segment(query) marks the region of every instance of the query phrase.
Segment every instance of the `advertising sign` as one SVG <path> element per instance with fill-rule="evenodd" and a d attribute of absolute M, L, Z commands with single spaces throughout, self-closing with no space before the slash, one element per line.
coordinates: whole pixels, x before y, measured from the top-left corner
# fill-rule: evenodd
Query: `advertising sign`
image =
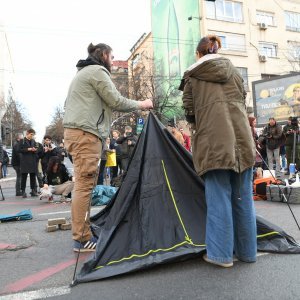
<path fill-rule="evenodd" d="M 166 93 L 171 90 L 170 86 L 176 87 L 170 97 L 168 106 L 171 108 L 169 113 L 172 118 L 177 111 L 181 111 L 182 103 L 181 96 L 177 90 L 184 72 L 189 66 L 195 62 L 195 51 L 200 38 L 199 1 L 195 0 L 181 1 L 183 0 L 152 0 L 152 24 L 153 46 L 156 71 L 160 77 L 165 79 L 162 85 L 163 92 Z M 187 20 L 191 16 L 198 17 L 191 20 Z"/>
<path fill-rule="evenodd" d="M 291 116 L 300 118 L 300 73 L 296 73 L 288 75 L 279 76 L 272 79 L 255 81 L 252 83 L 253 99 L 255 115 L 257 119 L 258 126 L 267 124 L 270 117 L 274 117 L 276 121 L 285 122 Z"/>

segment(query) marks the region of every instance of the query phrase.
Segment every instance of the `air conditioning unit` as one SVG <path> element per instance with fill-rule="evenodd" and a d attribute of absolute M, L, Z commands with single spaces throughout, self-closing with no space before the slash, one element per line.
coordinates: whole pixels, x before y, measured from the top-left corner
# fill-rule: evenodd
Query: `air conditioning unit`
<path fill-rule="evenodd" d="M 268 26 L 266 23 L 262 22 L 263 23 L 258 23 L 259 29 L 262 30 L 266 30 Z"/>
<path fill-rule="evenodd" d="M 259 56 L 259 61 L 262 62 L 266 62 L 267 60 L 267 56 L 262 54 L 260 55 Z"/>

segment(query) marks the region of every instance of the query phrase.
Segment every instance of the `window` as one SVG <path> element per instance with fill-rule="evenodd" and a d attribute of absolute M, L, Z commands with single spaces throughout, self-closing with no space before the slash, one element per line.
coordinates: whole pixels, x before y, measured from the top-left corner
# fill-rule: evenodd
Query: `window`
<path fill-rule="evenodd" d="M 246 51 L 245 35 L 228 33 L 220 32 L 212 32 L 212 34 L 215 34 L 220 37 L 222 45 L 222 49 L 224 50 L 239 51 Z"/>
<path fill-rule="evenodd" d="M 264 55 L 268 57 L 277 57 L 277 48 L 278 48 L 277 44 L 261 42 L 259 43 L 260 53 L 262 55 Z"/>
<path fill-rule="evenodd" d="M 274 14 L 272 13 L 265 12 L 261 11 L 257 11 L 256 13 L 257 23 L 264 23 L 270 26 L 271 26 L 275 25 L 274 20 Z"/>
<path fill-rule="evenodd" d="M 223 0 L 216 0 L 215 2 L 207 1 L 205 1 L 206 5 L 206 9 L 207 17 L 210 18 L 214 19 L 240 23 L 243 22 L 242 6 L 242 2 L 238 2 Z"/>
<path fill-rule="evenodd" d="M 286 28 L 287 30 L 296 31 L 300 31 L 300 13 L 287 12 L 286 10 L 285 14 Z"/>
<path fill-rule="evenodd" d="M 289 59 L 295 61 L 299 61 L 300 59 L 300 42 L 292 41 L 288 41 L 288 53 Z"/>
<path fill-rule="evenodd" d="M 248 78 L 248 72 L 247 68 L 241 67 L 237 67 L 237 68 L 241 75 L 244 81 L 244 86 L 246 91 L 249 91 Z"/>
<path fill-rule="evenodd" d="M 135 67 L 138 62 L 139 62 L 140 58 L 140 54 L 137 54 L 133 57 L 132 62 L 132 67 Z"/>

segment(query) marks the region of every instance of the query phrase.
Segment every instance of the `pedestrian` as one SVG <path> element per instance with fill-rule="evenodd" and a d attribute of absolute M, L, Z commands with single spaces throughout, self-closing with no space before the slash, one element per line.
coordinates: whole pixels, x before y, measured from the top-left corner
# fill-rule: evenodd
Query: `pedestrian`
<path fill-rule="evenodd" d="M 189 67 L 185 73 L 180 87 L 183 91 L 183 102 L 187 121 L 194 127 L 193 138 L 193 162 L 198 175 L 204 179 L 207 210 L 206 227 L 206 253 L 203 257 L 205 261 L 224 267 L 231 267 L 233 263 L 233 252 L 240 261 L 249 262 L 255 262 L 257 249 L 255 208 L 253 203 L 252 186 L 252 168 L 255 158 L 255 148 L 245 108 L 245 94 L 242 77 L 239 72 L 233 65 L 230 60 L 221 56 L 217 53 L 221 46 L 221 39 L 214 35 L 208 35 L 200 40 L 196 52 L 197 62 Z"/>
<path fill-rule="evenodd" d="M 97 185 L 103 185 L 104 183 L 104 179 L 107 174 L 106 161 L 107 163 L 107 153 L 110 152 L 115 152 L 115 149 L 110 149 L 111 140 L 108 136 L 103 144 L 101 155 L 101 160 L 100 165 L 98 178 L 97 183 Z"/>
<path fill-rule="evenodd" d="M 184 132 L 183 128 L 180 128 L 179 130 L 182 135 L 184 142 L 184 144 L 183 144 L 186 150 L 189 150 L 187 151 L 191 152 L 191 144 L 190 137 L 185 133 Z"/>
<path fill-rule="evenodd" d="M 0 180 L 3 176 L 2 171 L 3 155 L 3 145 L 1 141 L 0 142 L 0 174 L 1 172 L 0 176 Z"/>
<path fill-rule="evenodd" d="M 41 162 L 43 174 L 46 172 L 48 165 L 48 164 L 50 157 L 56 156 L 59 154 L 57 150 L 55 145 L 52 142 L 52 137 L 49 135 L 45 135 L 43 139 L 43 150 L 41 156 Z"/>
<path fill-rule="evenodd" d="M 112 167 L 111 166 L 112 174 L 112 179 L 111 184 L 113 183 L 113 179 L 117 177 L 119 173 L 119 170 L 121 173 L 121 148 L 120 144 L 117 143 L 117 139 L 118 140 L 120 136 L 120 132 L 117 130 L 113 130 L 112 132 L 111 147 L 109 148 L 114 149 L 115 149 L 116 153 L 116 166 Z"/>
<path fill-rule="evenodd" d="M 168 124 L 168 129 L 170 132 L 179 143 L 183 146 L 184 146 L 184 139 L 182 135 L 177 129 L 175 123 L 173 121 L 169 121 Z"/>
<path fill-rule="evenodd" d="M 43 179 L 43 188 L 46 189 L 52 188 L 51 189 L 52 194 L 57 195 L 61 195 L 60 202 L 71 202 L 70 194 L 73 190 L 74 186 L 73 178 L 72 177 L 65 166 L 61 161 L 61 158 L 57 156 L 52 156 L 49 160 L 47 169 L 45 172 Z M 49 202 L 53 202 L 53 197 L 49 197 Z"/>
<path fill-rule="evenodd" d="M 273 159 L 276 163 L 276 170 L 278 177 L 281 170 L 280 159 L 280 146 L 282 145 L 283 141 L 283 135 L 281 126 L 276 122 L 275 118 L 271 117 L 267 126 L 263 129 L 263 133 L 262 134 L 266 140 L 266 148 L 268 160 L 268 165 L 270 170 L 274 169 Z"/>
<path fill-rule="evenodd" d="M 284 175 L 290 175 L 289 168 L 290 164 L 292 163 L 296 163 L 297 168 L 299 169 L 300 165 L 300 138 L 299 126 L 298 121 L 296 117 L 289 117 L 287 123 L 283 128 L 283 134 L 284 134 L 286 138 L 285 142 L 286 152 L 287 167 L 287 171 Z M 293 152 L 295 148 L 295 162 L 293 162 Z M 294 134 L 295 136 L 296 134 L 295 139 L 294 138 Z"/>
<path fill-rule="evenodd" d="M 59 147 L 57 147 L 57 155 L 61 160 L 63 164 L 65 157 L 67 157 L 67 153 L 63 142 L 62 141 L 59 145 Z"/>
<path fill-rule="evenodd" d="M 19 152 L 20 140 L 24 139 L 23 138 L 23 134 L 19 133 L 16 135 L 16 139 L 13 145 L 12 154 L 12 159 L 11 163 L 16 173 L 16 182 L 15 186 L 16 196 L 22 196 L 21 189 L 21 181 L 20 162 L 20 150 Z"/>
<path fill-rule="evenodd" d="M 131 126 L 125 126 L 124 136 L 117 138 L 119 139 L 115 142 L 120 145 L 121 151 L 120 149 L 121 155 L 121 168 L 124 173 L 127 170 L 128 164 L 133 152 L 135 146 L 137 141 L 137 137 L 134 134 Z"/>
<path fill-rule="evenodd" d="M 31 196 L 38 196 L 37 191 L 36 178 L 38 165 L 37 164 L 38 160 L 37 158 L 39 154 L 38 151 L 38 147 L 34 139 L 35 131 L 32 129 L 28 129 L 26 132 L 26 136 L 19 142 L 20 160 L 21 183 L 21 187 L 22 197 L 25 198 L 27 197 L 26 190 L 27 175 L 30 174 L 30 178 Z"/>
<path fill-rule="evenodd" d="M 112 110 L 121 111 L 133 111 L 139 109 L 146 109 L 154 107 L 150 99 L 142 101 L 136 101 L 125 98 L 119 93 L 111 79 L 110 75 L 113 57 L 112 48 L 105 44 L 100 43 L 96 45 L 90 44 L 88 48 L 89 57 L 85 60 L 80 60 L 77 64 L 78 71 L 70 85 L 65 105 L 65 113 L 63 121 L 64 128 L 64 140 L 66 149 L 72 156 L 75 177 L 74 194 L 72 201 L 72 231 L 74 243 L 74 251 L 95 251 L 96 243 L 96 238 L 92 235 L 89 218 L 85 218 L 90 212 L 90 198 L 93 187 L 97 179 L 97 165 L 101 155 L 102 143 L 109 136 L 112 119 Z"/>
<path fill-rule="evenodd" d="M 3 154 L 2 169 L 2 174 L 4 178 L 6 178 L 8 174 L 7 169 L 9 161 L 9 157 L 7 152 L 5 148 L 3 146 L 3 151 L 2 149 Z"/>

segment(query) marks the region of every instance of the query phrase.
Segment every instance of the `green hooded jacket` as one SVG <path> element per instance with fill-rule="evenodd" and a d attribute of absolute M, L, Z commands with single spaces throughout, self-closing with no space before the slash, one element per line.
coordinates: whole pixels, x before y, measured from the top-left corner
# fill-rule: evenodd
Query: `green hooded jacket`
<path fill-rule="evenodd" d="M 74 128 L 89 132 L 104 140 L 110 133 L 110 127 L 112 120 L 112 110 L 122 111 L 124 112 L 136 110 L 139 108 L 138 101 L 125 98 L 118 92 L 110 77 L 110 73 L 103 66 L 97 65 L 88 65 L 78 71 L 71 83 L 65 104 L 65 113 L 63 121 L 64 128 Z"/>
<path fill-rule="evenodd" d="M 228 59 L 224 58 L 217 54 L 208 54 L 200 59 L 185 72 L 184 79 L 184 83 L 183 104 L 186 111 L 187 119 L 193 122 L 192 127 L 194 131 L 192 135 L 192 144 L 194 165 L 198 175 L 202 175 L 211 170 L 224 169 L 232 170 L 236 172 L 242 172 L 254 165 L 255 159 L 255 147 L 250 128 L 246 112 L 245 101 L 245 95 L 242 78 L 238 71 Z"/>

